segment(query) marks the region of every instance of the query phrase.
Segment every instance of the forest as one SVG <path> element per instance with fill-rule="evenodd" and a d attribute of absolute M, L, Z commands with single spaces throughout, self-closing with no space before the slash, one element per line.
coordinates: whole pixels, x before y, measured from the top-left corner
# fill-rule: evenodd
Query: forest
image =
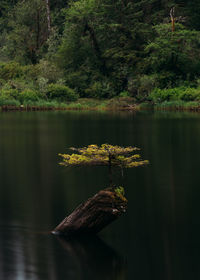
<path fill-rule="evenodd" d="M 118 97 L 131 98 L 136 102 L 140 103 L 145 101 L 158 102 L 172 101 L 177 102 L 200 102 L 200 4 L 198 0 L 173 1 L 159 0 L 70 0 L 1 0 L 0 5 L 0 105 L 8 104 L 13 105 L 54 102 L 65 103 L 73 102 L 80 98 L 110 99 Z"/>

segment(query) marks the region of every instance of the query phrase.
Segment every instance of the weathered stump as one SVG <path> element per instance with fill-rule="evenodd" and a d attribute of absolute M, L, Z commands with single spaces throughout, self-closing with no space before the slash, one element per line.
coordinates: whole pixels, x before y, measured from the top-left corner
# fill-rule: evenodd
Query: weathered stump
<path fill-rule="evenodd" d="M 70 236 L 75 235 L 91 234 L 95 234 L 101 231 L 102 229 L 115 220 L 122 214 L 126 212 L 127 206 L 127 201 L 125 197 L 114 188 L 108 188 L 100 191 L 92 197 L 85 202 L 80 205 L 68 216 L 51 232 L 54 234 L 58 234 Z"/>

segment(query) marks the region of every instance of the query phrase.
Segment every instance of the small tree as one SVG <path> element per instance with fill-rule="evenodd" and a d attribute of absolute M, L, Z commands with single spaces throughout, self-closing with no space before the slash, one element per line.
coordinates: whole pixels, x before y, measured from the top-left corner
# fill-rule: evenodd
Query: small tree
<path fill-rule="evenodd" d="M 67 167 L 74 166 L 108 166 L 109 171 L 109 175 L 110 185 L 113 186 L 113 167 L 118 167 L 121 169 L 121 173 L 122 177 L 124 168 L 131 168 L 145 165 L 150 162 L 147 160 L 141 160 L 140 154 L 136 153 L 139 149 L 135 147 L 125 147 L 115 146 L 108 144 L 103 144 L 100 146 L 92 144 L 86 147 L 80 148 L 76 148 L 72 147 L 69 149 L 77 153 L 67 154 L 59 154 L 63 160 L 60 164 Z"/>
<path fill-rule="evenodd" d="M 68 154 L 59 154 L 63 160 L 60 164 L 68 167 L 73 166 L 108 166 L 110 178 L 110 187 L 100 191 L 85 202 L 81 204 L 68 216 L 51 232 L 55 234 L 61 234 L 69 236 L 88 234 L 95 234 L 102 230 L 106 226 L 115 220 L 125 212 L 127 208 L 127 200 L 124 196 L 124 189 L 120 186 L 114 188 L 112 182 L 112 171 L 113 167 L 120 167 L 123 175 L 123 169 L 146 165 L 149 161 L 140 159 L 140 155 L 136 153 L 139 149 L 135 147 L 126 147 L 114 146 L 107 144 L 102 144 L 101 146 L 95 145 L 91 145 L 81 148 L 69 148 L 76 153 Z"/>

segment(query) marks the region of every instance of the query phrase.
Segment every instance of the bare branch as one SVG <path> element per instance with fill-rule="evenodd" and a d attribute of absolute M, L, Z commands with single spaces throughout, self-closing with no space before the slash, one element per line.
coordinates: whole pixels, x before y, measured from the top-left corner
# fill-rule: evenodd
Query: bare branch
<path fill-rule="evenodd" d="M 172 26 L 172 32 L 176 31 L 175 30 L 175 7 L 172 7 L 170 10 L 170 15 Z"/>

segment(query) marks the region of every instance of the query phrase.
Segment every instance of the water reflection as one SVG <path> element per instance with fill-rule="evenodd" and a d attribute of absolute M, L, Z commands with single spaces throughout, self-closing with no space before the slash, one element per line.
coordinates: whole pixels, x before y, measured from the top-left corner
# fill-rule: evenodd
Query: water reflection
<path fill-rule="evenodd" d="M 101 279 L 118 280 L 116 279 L 122 280 L 126 279 L 126 268 L 124 259 L 121 257 L 110 247 L 98 237 L 91 237 L 79 239 L 69 239 L 58 237 L 59 241 L 61 245 L 64 249 L 68 257 L 75 266 L 76 275 L 74 279 L 79 279 L 78 275 L 82 279 Z"/>
<path fill-rule="evenodd" d="M 92 237 L 83 239 L 69 240 L 59 237 L 59 238 L 46 233 L 42 234 L 33 232 L 27 229 L 7 228 L 1 228 L 0 237 L 0 279 L 12 280 L 41 279 L 67 279 L 71 280 L 84 279 L 94 279 L 125 280 L 125 260 L 117 254 L 114 250 L 97 237 Z"/>
<path fill-rule="evenodd" d="M 36 280 L 57 279 L 110 279 L 161 280 L 198 279 L 200 275 L 200 221 L 199 217 L 200 209 L 199 199 L 200 195 L 199 180 L 200 152 L 199 148 L 200 136 L 200 115 L 187 113 L 149 112 L 133 114 L 110 114 L 67 112 L 46 112 L 24 113 L 0 113 L 0 226 L 0 247 L 0 279 L 16 280 L 32 279 Z M 126 146 L 133 145 L 141 147 L 143 158 L 150 160 L 150 165 L 146 168 L 127 170 L 124 183 L 129 203 L 127 213 L 113 224 L 109 226 L 103 234 L 104 240 L 124 256 L 127 262 L 106 245 L 99 240 L 77 241 L 57 240 L 53 235 L 37 233 L 27 230 L 40 228 L 50 231 L 78 205 L 105 185 L 107 181 L 106 170 L 100 168 L 92 169 L 73 169 L 67 170 L 58 166 L 58 152 L 64 153 L 69 146 L 84 146 L 91 143 L 109 143 Z"/>

